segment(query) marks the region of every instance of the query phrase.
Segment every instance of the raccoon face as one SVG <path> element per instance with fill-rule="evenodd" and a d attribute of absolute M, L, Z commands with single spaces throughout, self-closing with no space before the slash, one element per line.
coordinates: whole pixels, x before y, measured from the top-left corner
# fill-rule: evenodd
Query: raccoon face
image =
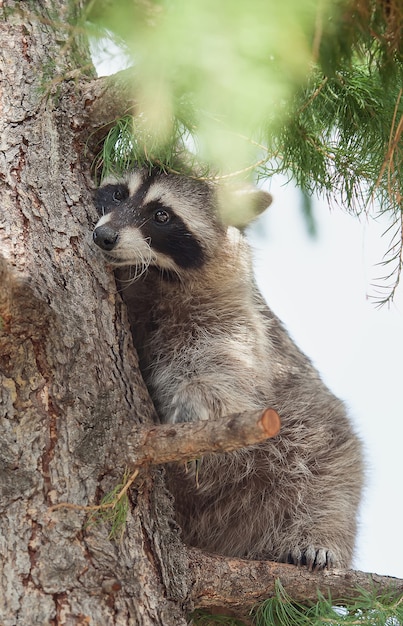
<path fill-rule="evenodd" d="M 215 216 L 213 191 L 206 183 L 177 175 L 150 172 L 146 169 L 128 173 L 120 179 L 108 178 L 96 192 L 95 202 L 98 212 L 101 216 L 93 232 L 93 238 L 96 245 L 100 247 L 107 261 L 115 266 L 131 265 L 145 268 L 150 265 L 177 272 L 183 270 L 200 268 L 213 252 L 219 234 L 224 230 Z"/>

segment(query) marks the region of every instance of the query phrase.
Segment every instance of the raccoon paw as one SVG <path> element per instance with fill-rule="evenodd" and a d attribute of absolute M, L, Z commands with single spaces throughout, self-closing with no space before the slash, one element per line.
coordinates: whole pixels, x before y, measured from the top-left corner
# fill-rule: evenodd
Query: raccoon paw
<path fill-rule="evenodd" d="M 318 571 L 326 568 L 330 569 L 337 566 L 337 560 L 334 553 L 326 548 L 322 547 L 317 548 L 312 545 L 309 545 L 304 548 L 294 548 L 289 551 L 284 561 L 291 564 L 306 566 L 309 571 Z"/>

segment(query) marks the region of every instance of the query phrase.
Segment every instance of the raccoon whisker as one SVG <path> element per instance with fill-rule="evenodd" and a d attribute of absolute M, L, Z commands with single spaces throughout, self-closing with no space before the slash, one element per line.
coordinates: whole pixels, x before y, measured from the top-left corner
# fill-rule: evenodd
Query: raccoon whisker
<path fill-rule="evenodd" d="M 152 240 L 148 238 L 149 240 L 145 239 L 146 248 L 147 256 L 143 253 L 141 254 L 140 263 L 137 267 L 135 268 L 140 267 L 140 271 L 136 274 L 136 279 L 142 276 L 147 270 L 151 262 L 152 256 L 152 250 L 150 245 L 151 241 Z"/>
<path fill-rule="evenodd" d="M 180 272 L 179 272 L 175 267 L 173 271 L 177 278 L 179 282 L 179 283 L 183 284 L 183 281 L 184 279 Z"/>
<path fill-rule="evenodd" d="M 118 292 L 121 293 L 125 291 L 131 287 L 136 280 L 137 277 L 135 273 L 134 275 L 129 275 L 129 277 L 124 279 L 124 278 L 119 277 L 119 282 L 120 288 L 119 286 Z M 131 274 L 133 267 L 133 266 L 129 266 L 129 270 Z"/>
<path fill-rule="evenodd" d="M 146 273 L 149 267 L 151 258 L 143 258 L 138 264 L 134 265 L 128 265 L 129 276 L 126 278 L 119 277 L 119 282 L 122 286 L 119 290 L 120 293 L 130 288 L 140 277 Z"/>
<path fill-rule="evenodd" d="M 178 283 L 182 283 L 183 279 L 183 277 L 180 273 L 176 268 L 172 268 L 172 269 L 164 267 L 159 269 L 159 273 L 161 280 L 162 281 L 166 281 L 164 280 L 171 278 L 173 274 L 174 275 Z"/>
<path fill-rule="evenodd" d="M 149 263 L 143 261 L 143 264 L 140 266 L 136 266 L 136 273 L 133 279 L 133 283 L 136 279 L 137 280 L 147 272 L 149 265 Z"/>

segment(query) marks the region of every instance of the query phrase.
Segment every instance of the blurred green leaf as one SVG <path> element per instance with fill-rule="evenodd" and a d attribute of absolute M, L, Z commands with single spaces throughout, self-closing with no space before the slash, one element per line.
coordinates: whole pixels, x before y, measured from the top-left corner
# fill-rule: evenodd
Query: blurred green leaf
<path fill-rule="evenodd" d="M 217 2 L 210 0 L 167 0 L 159 2 L 94 2 L 92 15 L 121 37 L 131 52 L 134 64 L 135 93 L 144 124 L 150 136 L 163 142 L 171 134 L 174 117 L 181 116 L 184 102 L 191 103 L 201 157 L 225 172 L 245 166 L 254 159 L 257 151 L 244 137 L 257 137 L 268 124 L 275 126 L 284 114 L 284 104 L 303 81 L 310 68 L 318 16 L 323 16 L 325 3 L 317 0 L 251 0 L 247 3 L 242 0 L 224 0 Z"/>

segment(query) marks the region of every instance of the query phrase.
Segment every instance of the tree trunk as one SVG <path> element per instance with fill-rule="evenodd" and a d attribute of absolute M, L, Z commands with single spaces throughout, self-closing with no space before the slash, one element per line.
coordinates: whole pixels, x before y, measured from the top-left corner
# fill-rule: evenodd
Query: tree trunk
<path fill-rule="evenodd" d="M 90 233 L 96 218 L 91 199 L 89 172 L 90 160 L 81 137 L 88 138 L 82 123 L 88 103 L 77 96 L 76 76 L 92 78 L 92 67 L 86 46 L 76 38 L 72 22 L 77 2 L 44 0 L 34 3 L 2 2 L 0 29 L 0 128 L 0 213 L 0 374 L 1 378 L 0 413 L 2 440 L 0 451 L 0 553 L 0 621 L 1 625 L 90 624 L 185 624 L 184 611 L 177 598 L 186 597 L 187 562 L 172 515 L 171 501 L 165 490 L 160 470 L 143 470 L 130 494 L 131 508 L 122 542 L 110 541 L 106 525 L 86 527 L 84 512 L 49 508 L 62 500 L 82 505 L 91 504 L 121 481 L 126 462 L 120 445 L 136 424 L 152 420 L 153 408 L 140 376 L 125 313 L 112 276 L 92 250 Z"/>

